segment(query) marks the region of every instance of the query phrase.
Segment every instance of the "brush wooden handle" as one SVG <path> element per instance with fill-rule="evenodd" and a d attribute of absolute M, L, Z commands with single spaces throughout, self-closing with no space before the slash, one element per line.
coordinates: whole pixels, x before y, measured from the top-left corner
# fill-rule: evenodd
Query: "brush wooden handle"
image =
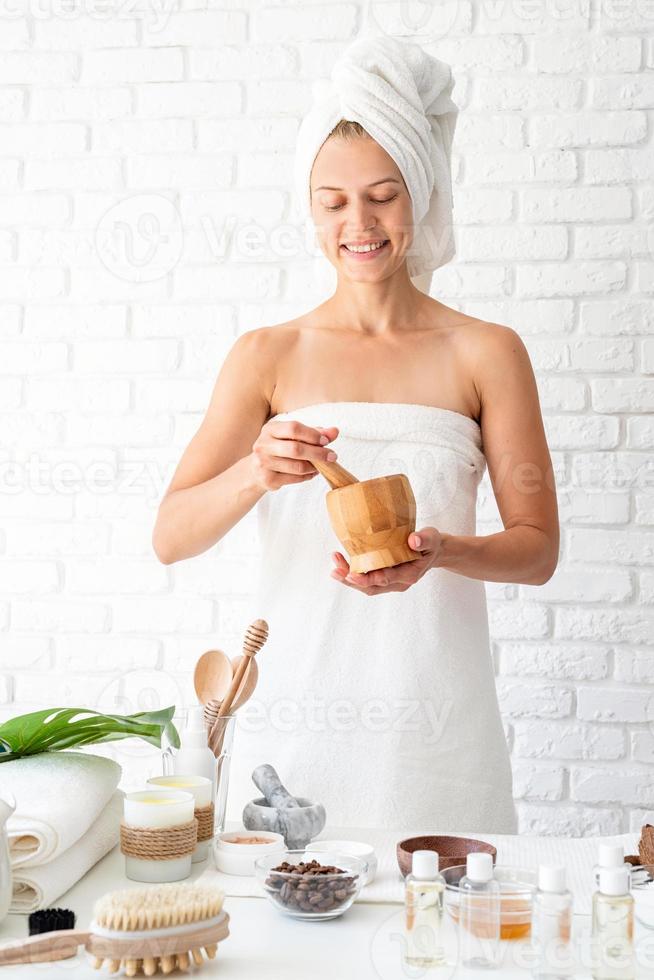
<path fill-rule="evenodd" d="M 254 657 L 265 643 L 268 635 L 268 625 L 264 619 L 258 619 L 248 627 L 244 641 L 243 650 L 243 657 L 235 674 L 231 685 L 220 707 L 218 718 L 225 716 L 230 712 L 234 699 L 240 687 L 246 671 L 250 663 L 250 658 Z"/>
<path fill-rule="evenodd" d="M 86 945 L 92 933 L 76 929 L 67 930 L 55 930 L 28 938 L 17 943 L 0 948 L 0 965 L 7 965 L 54 961 L 69 958 L 75 956 L 79 945 Z"/>
<path fill-rule="evenodd" d="M 332 489 L 337 489 L 351 484 L 360 482 L 354 475 L 335 462 L 328 462 L 324 460 L 319 460 L 311 459 L 312 464 L 327 481 Z"/>

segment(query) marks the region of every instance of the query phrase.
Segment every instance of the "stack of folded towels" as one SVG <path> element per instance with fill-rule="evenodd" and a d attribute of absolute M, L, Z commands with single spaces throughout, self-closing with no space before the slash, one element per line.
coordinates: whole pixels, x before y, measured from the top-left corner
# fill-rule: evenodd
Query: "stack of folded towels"
<path fill-rule="evenodd" d="M 27 913 L 50 905 L 71 887 L 118 842 L 124 793 L 117 789 L 121 774 L 121 767 L 111 759 L 69 750 L 43 753 L 0 764 L 0 784 L 16 799 L 16 809 L 7 824 L 14 890 L 9 912 Z"/>

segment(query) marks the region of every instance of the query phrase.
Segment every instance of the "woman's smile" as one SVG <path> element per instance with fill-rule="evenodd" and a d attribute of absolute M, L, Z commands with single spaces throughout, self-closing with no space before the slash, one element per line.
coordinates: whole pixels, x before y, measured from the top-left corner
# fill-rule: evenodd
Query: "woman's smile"
<path fill-rule="evenodd" d="M 363 262 L 370 261 L 387 252 L 391 242 L 387 240 L 380 246 L 373 246 L 368 249 L 360 251 L 353 251 L 347 245 L 343 244 L 339 247 L 340 251 L 351 260 L 357 262 Z"/>

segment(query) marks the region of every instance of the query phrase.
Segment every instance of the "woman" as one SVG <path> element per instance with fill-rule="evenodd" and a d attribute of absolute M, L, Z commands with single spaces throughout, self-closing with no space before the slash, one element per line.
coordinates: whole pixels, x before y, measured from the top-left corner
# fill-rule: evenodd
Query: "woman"
<path fill-rule="evenodd" d="M 324 803 L 330 826 L 389 827 L 405 832 L 513 833 L 517 830 L 509 756 L 497 701 L 490 650 L 484 581 L 543 584 L 557 567 L 559 540 L 556 497 L 533 371 L 525 347 L 513 329 L 462 314 L 415 288 L 408 270 L 416 210 L 404 174 L 390 154 L 357 122 L 341 120 L 320 147 L 310 172 L 310 208 L 321 249 L 337 271 L 337 287 L 328 301 L 290 322 L 252 330 L 237 339 L 221 367 L 205 418 L 184 454 L 160 507 L 152 543 L 160 560 L 168 564 L 210 549 L 256 504 L 262 543 L 262 563 L 251 612 L 269 623 L 270 637 L 259 658 L 260 680 L 254 699 L 239 712 L 227 815 L 238 818 L 245 802 L 257 794 L 249 777 L 255 765 L 270 761 L 293 793 Z M 407 538 L 416 559 L 390 568 L 353 575 L 328 522 L 324 498 L 327 487 L 312 461 L 337 459 L 360 479 L 401 471 L 409 477 L 417 500 L 418 530 Z M 475 536 L 476 489 L 487 464 L 505 530 L 487 536 Z"/>

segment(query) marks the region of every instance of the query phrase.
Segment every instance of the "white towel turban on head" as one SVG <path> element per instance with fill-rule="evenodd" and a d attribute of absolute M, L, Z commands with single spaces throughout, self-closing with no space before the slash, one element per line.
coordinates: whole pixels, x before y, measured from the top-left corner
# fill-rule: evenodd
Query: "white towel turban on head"
<path fill-rule="evenodd" d="M 432 271 L 447 262 L 455 253 L 452 224 L 451 150 L 458 110 L 451 97 L 454 81 L 450 66 L 431 56 L 417 44 L 385 36 L 363 37 L 352 43 L 334 64 L 329 82 L 320 81 L 313 84 L 314 103 L 299 127 L 294 166 L 295 190 L 301 212 L 307 219 L 311 219 L 310 176 L 316 154 L 340 118 L 360 123 L 369 134 L 392 158 L 401 172 L 411 197 L 415 230 L 414 239 L 407 256 L 407 269 L 411 277 L 430 280 Z"/>

